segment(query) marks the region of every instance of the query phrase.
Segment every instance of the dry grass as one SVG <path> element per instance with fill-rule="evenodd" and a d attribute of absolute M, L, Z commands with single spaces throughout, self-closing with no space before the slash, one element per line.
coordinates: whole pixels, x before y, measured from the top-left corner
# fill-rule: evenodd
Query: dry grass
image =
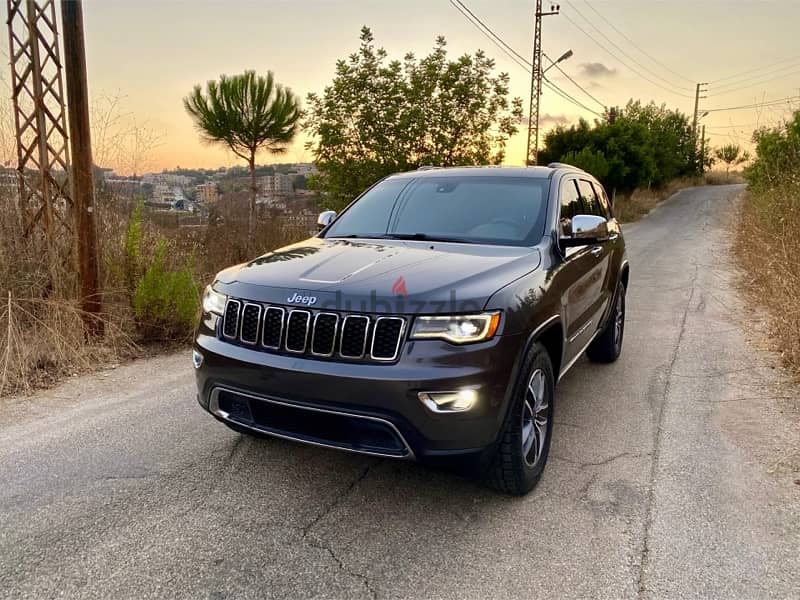
<path fill-rule="evenodd" d="M 742 269 L 741 283 L 750 301 L 766 310 L 769 316 L 770 336 L 781 355 L 784 364 L 800 378 L 800 234 L 800 184 L 757 193 L 749 192 L 745 196 L 741 214 L 737 224 L 737 233 L 734 249 L 736 258 Z"/>
<path fill-rule="evenodd" d="M 704 183 L 707 185 L 720 185 L 739 184 L 746 183 L 742 171 L 732 171 L 728 173 L 721 171 L 709 171 L 704 174 Z"/>
<path fill-rule="evenodd" d="M 618 195 L 614 203 L 614 214 L 621 222 L 626 223 L 636 221 L 646 215 L 661 202 L 682 189 L 703 184 L 703 179 L 699 178 L 683 178 L 674 180 L 661 189 L 638 189 L 628 195 Z"/>
<path fill-rule="evenodd" d="M 186 336 L 153 344 L 142 338 L 131 308 L 136 281 L 131 276 L 125 248 L 125 234 L 133 204 L 118 198 L 100 198 L 98 202 L 98 231 L 104 313 L 98 317 L 104 324 L 105 335 L 99 340 L 87 339 L 84 334 L 83 315 L 75 298 L 76 283 L 71 264 L 58 259 L 52 269 L 46 259 L 47 249 L 41 236 L 23 237 L 14 201 L 0 197 L 0 397 L 13 394 L 25 394 L 50 385 L 66 376 L 102 368 L 112 363 L 186 343 Z M 169 269 L 189 269 L 200 291 L 220 269 L 250 258 L 246 246 L 246 203 L 231 202 L 208 226 L 189 228 L 161 227 L 147 217 L 141 231 L 141 253 L 137 261 L 138 276 L 149 265 L 158 241 L 165 243 Z M 264 215 L 257 230 L 257 247 L 264 252 L 308 236 L 302 225 L 288 225 Z M 68 237 L 57 238 L 54 255 L 67 256 Z"/>

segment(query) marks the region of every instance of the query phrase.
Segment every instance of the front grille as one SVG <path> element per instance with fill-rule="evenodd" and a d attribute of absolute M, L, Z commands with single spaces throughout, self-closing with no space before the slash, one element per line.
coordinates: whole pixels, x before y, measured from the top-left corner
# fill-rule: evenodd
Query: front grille
<path fill-rule="evenodd" d="M 392 362 L 398 358 L 406 328 L 406 319 L 394 316 L 371 316 L 356 314 L 342 315 L 334 312 L 316 311 L 265 305 L 231 298 L 226 305 L 221 329 L 223 337 L 231 342 L 254 347 L 265 351 L 306 355 L 316 358 L 362 361 Z"/>

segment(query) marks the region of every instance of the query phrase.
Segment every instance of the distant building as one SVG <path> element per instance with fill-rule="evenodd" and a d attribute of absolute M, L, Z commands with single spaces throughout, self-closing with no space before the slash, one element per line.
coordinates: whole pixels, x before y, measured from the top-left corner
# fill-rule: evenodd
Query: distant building
<path fill-rule="evenodd" d="M 265 176 L 261 178 L 261 189 L 263 194 L 267 196 L 284 196 L 292 194 L 293 191 L 292 176 L 281 173 L 276 173 L 270 176 Z"/>
<path fill-rule="evenodd" d="M 16 170 L 9 168 L 2 167 L 0 170 L 0 200 L 12 200 L 16 203 L 19 199 L 19 175 Z"/>
<path fill-rule="evenodd" d="M 195 188 L 197 195 L 197 200 L 209 205 L 214 204 L 219 200 L 220 195 L 218 185 L 214 182 L 210 182 L 198 185 Z"/>

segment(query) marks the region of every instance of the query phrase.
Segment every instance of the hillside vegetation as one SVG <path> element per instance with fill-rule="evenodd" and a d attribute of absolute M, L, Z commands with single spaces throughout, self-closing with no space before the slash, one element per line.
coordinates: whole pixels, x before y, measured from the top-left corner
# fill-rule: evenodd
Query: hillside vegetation
<path fill-rule="evenodd" d="M 761 129 L 755 133 L 756 153 L 754 161 L 745 171 L 748 189 L 738 226 L 736 249 L 738 259 L 743 267 L 744 282 L 752 300 L 767 309 L 770 317 L 772 337 L 787 366 L 800 376 L 800 110 L 790 121 L 778 127 Z"/>

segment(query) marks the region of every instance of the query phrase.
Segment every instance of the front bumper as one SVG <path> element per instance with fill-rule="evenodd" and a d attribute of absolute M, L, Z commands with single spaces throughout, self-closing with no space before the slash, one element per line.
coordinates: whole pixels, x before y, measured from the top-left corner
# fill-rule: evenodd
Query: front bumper
<path fill-rule="evenodd" d="M 497 336 L 488 342 L 458 347 L 436 340 L 405 341 L 399 360 L 393 364 L 364 364 L 336 362 L 274 354 L 231 344 L 203 332 L 202 327 L 193 348 L 202 355 L 202 363 L 196 370 L 199 403 L 218 419 L 281 437 L 369 454 L 424 459 L 440 456 L 479 453 L 494 443 L 505 415 L 517 362 L 524 335 Z M 364 443 L 343 444 L 324 437 L 307 435 L 305 427 L 328 414 L 331 424 L 344 414 L 355 428 L 383 429 L 387 436 L 394 430 L 402 448 L 392 448 L 387 452 Z M 452 391 L 466 387 L 476 390 L 478 400 L 470 410 L 457 413 L 434 413 L 418 399 L 420 391 Z M 302 434 L 286 425 L 292 412 L 296 413 Z M 235 395 L 242 404 L 229 404 Z M 339 434 L 348 429 L 343 422 Z M 268 419 L 280 420 L 279 427 Z"/>

